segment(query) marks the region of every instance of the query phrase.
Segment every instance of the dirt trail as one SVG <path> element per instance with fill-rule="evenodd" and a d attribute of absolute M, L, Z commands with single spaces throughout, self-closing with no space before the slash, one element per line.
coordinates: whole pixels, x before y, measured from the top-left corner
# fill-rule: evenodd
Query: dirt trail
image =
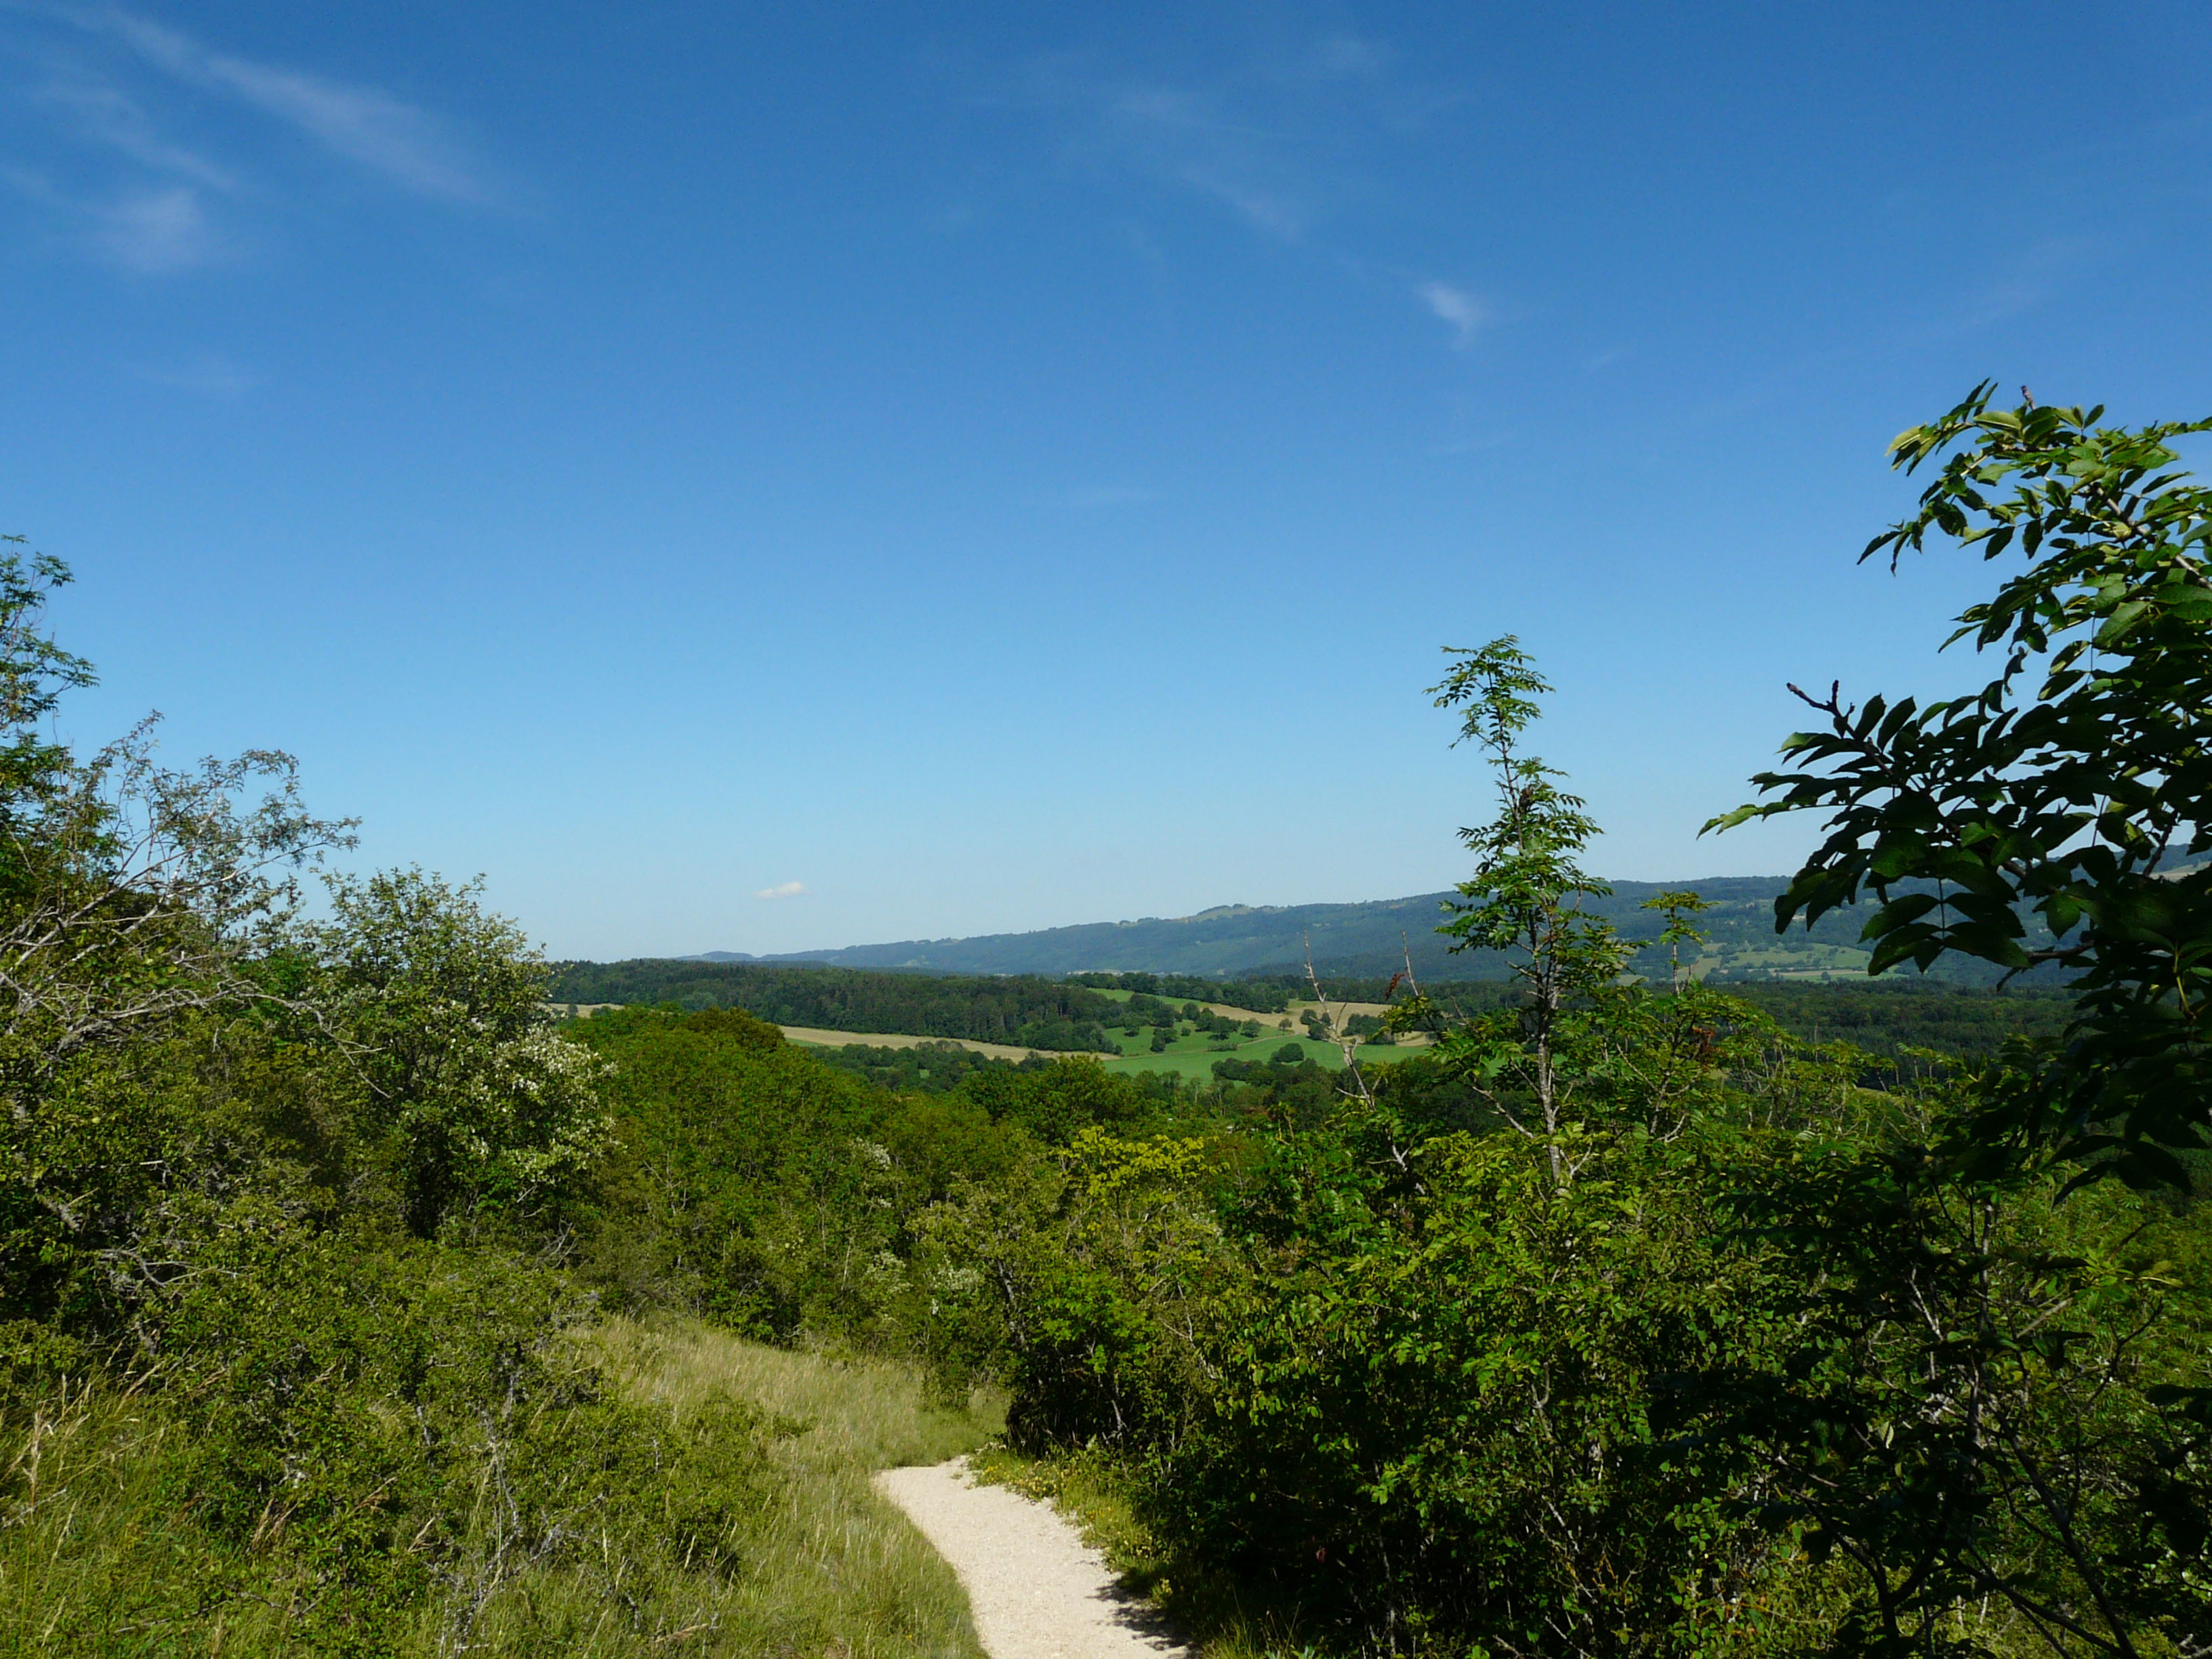
<path fill-rule="evenodd" d="M 967 1472 L 964 1458 L 942 1464 L 886 1470 L 876 1476 L 877 1489 L 903 1511 L 952 1566 L 968 1595 L 977 1633 L 990 1659 L 1190 1659 L 1189 1651 L 1161 1630 L 1153 1609 L 1119 1589 L 1103 1559 L 1049 1506 L 1001 1487 L 976 1484 Z"/>

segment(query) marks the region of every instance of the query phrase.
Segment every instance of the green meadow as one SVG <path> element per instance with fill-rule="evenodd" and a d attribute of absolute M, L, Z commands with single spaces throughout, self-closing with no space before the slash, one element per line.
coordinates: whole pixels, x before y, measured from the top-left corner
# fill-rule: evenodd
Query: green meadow
<path fill-rule="evenodd" d="M 1172 1074 L 1192 1079 L 1209 1079 L 1214 1062 L 1231 1059 L 1250 1062 L 1273 1060 L 1286 1045 L 1297 1048 L 1303 1057 L 1331 1070 L 1343 1070 L 1345 1061 L 1337 1046 L 1275 1029 L 1257 1038 L 1225 1042 L 1200 1035 L 1188 1035 L 1173 1039 L 1164 1052 L 1152 1052 L 1148 1036 L 1109 1032 L 1122 1043 L 1121 1056 L 1103 1060 L 1108 1071 L 1136 1074 Z M 1367 1044 L 1358 1051 L 1362 1066 L 1395 1064 L 1421 1052 L 1413 1047 Z"/>

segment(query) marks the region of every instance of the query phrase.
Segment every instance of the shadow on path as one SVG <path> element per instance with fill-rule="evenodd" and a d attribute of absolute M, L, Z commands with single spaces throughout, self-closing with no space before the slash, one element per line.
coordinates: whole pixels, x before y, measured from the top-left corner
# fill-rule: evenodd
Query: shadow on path
<path fill-rule="evenodd" d="M 969 1475 L 963 1458 L 941 1465 L 886 1470 L 876 1476 L 876 1488 L 908 1516 L 953 1568 L 968 1594 L 978 1636 L 990 1659 L 1193 1659 L 1154 1607 L 1121 1587 L 1103 1559 L 1051 1506 L 999 1486 L 979 1485 Z"/>

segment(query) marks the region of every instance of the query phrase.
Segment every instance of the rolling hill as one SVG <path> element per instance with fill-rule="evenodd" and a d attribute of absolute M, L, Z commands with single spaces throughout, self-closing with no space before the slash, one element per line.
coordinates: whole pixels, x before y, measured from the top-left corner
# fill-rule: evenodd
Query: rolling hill
<path fill-rule="evenodd" d="M 804 963 L 949 974 L 1053 975 L 1085 971 L 1183 973 L 1226 979 L 1299 969 L 1310 952 L 1319 971 L 1339 975 L 1388 975 L 1410 961 L 1421 976 L 1475 979 L 1502 976 L 1503 963 L 1489 952 L 1452 953 L 1435 932 L 1449 892 L 1364 902 L 1274 906 L 1224 905 L 1184 917 L 1084 924 L 1024 933 L 876 944 L 765 957 L 714 951 L 686 960 Z M 1713 903 L 1700 921 L 1711 936 L 1698 971 L 1722 981 L 1856 976 L 1868 958 L 1857 939 L 1864 910 L 1832 911 L 1813 929 L 1775 934 L 1771 903 L 1786 882 L 1779 877 L 1721 877 L 1668 884 L 1620 882 L 1610 896 L 1591 902 L 1626 938 L 1650 939 L 1658 933 L 1658 919 L 1643 903 L 1668 888 L 1692 888 Z M 1998 972 L 1974 963 L 1944 963 L 1932 977 L 1965 984 L 1994 983 Z M 1656 949 L 1632 964 L 1647 974 L 1661 968 Z"/>

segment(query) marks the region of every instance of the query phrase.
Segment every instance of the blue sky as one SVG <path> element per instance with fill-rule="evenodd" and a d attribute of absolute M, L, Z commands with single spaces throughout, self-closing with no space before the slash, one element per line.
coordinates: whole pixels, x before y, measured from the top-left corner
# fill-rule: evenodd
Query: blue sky
<path fill-rule="evenodd" d="M 55 620 L 105 677 L 64 723 L 90 742 L 158 708 L 176 757 L 264 744 L 295 751 L 315 804 L 365 818 L 362 861 L 485 873 L 492 899 L 560 956 L 784 949 L 1427 890 L 1463 872 L 1453 829 L 1484 810 L 1476 769 L 1424 696 L 1446 646 L 1519 633 L 1559 688 L 1540 739 L 1609 827 L 1595 865 L 1628 878 L 1783 870 L 1812 840 L 1810 824 L 1695 839 L 1795 723 L 1785 681 L 1930 691 L 1973 672 L 1933 648 L 1989 574 L 1954 558 L 1881 573 L 1852 558 L 1911 499 L 1882 447 L 1986 375 L 2136 420 L 2207 413 L 2212 14 L 2190 4 L 1857 6 L 331 4 L 51 5 L 0 3 L 0 524 L 76 567 Z"/>

